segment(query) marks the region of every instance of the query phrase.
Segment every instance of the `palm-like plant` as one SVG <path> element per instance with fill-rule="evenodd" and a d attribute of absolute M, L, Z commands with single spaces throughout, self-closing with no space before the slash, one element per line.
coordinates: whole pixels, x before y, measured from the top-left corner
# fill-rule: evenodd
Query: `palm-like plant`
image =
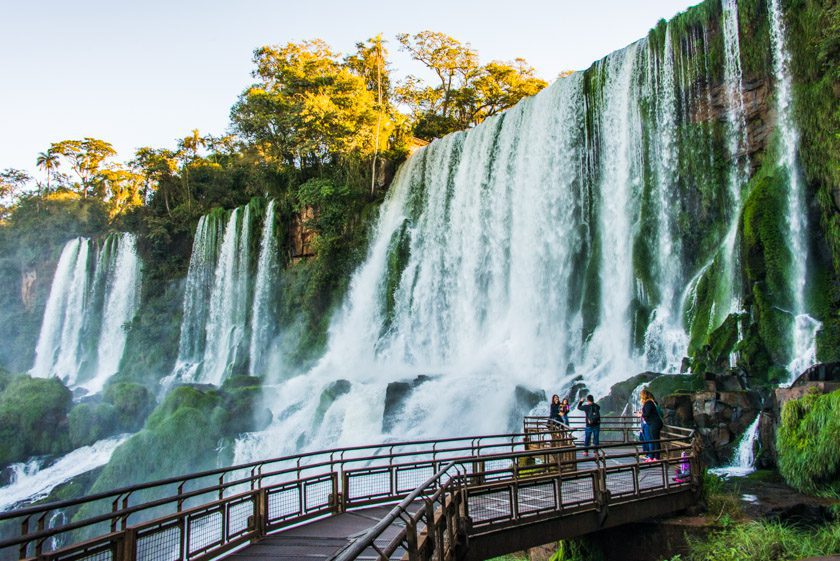
<path fill-rule="evenodd" d="M 40 152 L 37 157 L 36 162 L 37 167 L 43 170 L 46 175 L 46 185 L 48 192 L 50 189 L 50 180 L 54 172 L 59 166 L 59 155 L 50 149 L 45 152 Z"/>

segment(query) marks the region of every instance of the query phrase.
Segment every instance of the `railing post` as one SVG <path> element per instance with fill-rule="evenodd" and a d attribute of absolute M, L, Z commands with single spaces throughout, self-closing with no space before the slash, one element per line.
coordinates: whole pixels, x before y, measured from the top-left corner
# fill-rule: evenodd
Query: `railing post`
<path fill-rule="evenodd" d="M 124 530 L 122 540 L 117 545 L 116 559 L 120 561 L 135 561 L 136 557 L 137 535 L 137 529 L 128 527 Z"/>
<path fill-rule="evenodd" d="M 419 561 L 418 556 L 418 544 L 416 523 L 410 515 L 406 521 L 406 546 L 409 561 Z"/>
<path fill-rule="evenodd" d="M 259 488 L 254 495 L 254 500 L 256 501 L 255 510 L 255 514 L 253 524 L 254 538 L 250 541 L 253 543 L 260 540 L 267 534 L 268 524 L 268 499 L 267 488 Z"/>

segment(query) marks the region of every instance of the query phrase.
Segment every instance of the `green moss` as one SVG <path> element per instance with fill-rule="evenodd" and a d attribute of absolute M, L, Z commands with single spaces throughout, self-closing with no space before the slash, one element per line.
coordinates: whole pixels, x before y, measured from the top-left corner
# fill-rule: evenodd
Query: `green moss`
<path fill-rule="evenodd" d="M 32 455 L 57 454 L 68 451 L 70 447 L 67 420 L 67 415 L 72 405 L 72 393 L 56 378 L 45 379 L 20 376 L 13 379 L 0 395 L 0 465 L 25 459 Z"/>
<path fill-rule="evenodd" d="M 659 400 L 668 395 L 683 392 L 697 391 L 700 387 L 699 378 L 695 376 L 673 374 L 675 375 L 661 375 L 650 382 L 647 387 Z"/>
<path fill-rule="evenodd" d="M 73 448 L 90 445 L 99 440 L 116 432 L 116 420 L 117 414 L 115 408 L 108 403 L 92 404 L 83 403 L 75 406 L 68 415 L 69 433 L 70 440 Z"/>
<path fill-rule="evenodd" d="M 116 382 L 108 385 L 103 396 L 105 402 L 113 406 L 114 412 L 115 432 L 133 432 L 139 429 L 154 406 L 155 402 L 154 397 L 146 387 L 139 384 L 128 382 Z"/>
<path fill-rule="evenodd" d="M 750 194 L 745 204 L 742 226 L 742 250 L 744 275 L 752 296 L 748 302 L 752 307 L 754 320 L 758 325 L 758 333 L 776 365 L 787 364 L 790 359 L 788 343 L 792 327 L 793 317 L 790 311 L 793 306 L 793 296 L 791 290 L 791 277 L 792 257 L 787 240 L 786 207 L 784 174 L 777 170 L 764 171 L 757 175 L 751 182 Z"/>
<path fill-rule="evenodd" d="M 840 435 L 840 390 L 828 394 L 810 393 L 800 399 L 791 401 L 785 404 L 782 410 L 781 421 L 776 438 L 779 471 L 791 486 L 803 492 L 840 498 L 840 447 L 838 447 L 838 435 Z"/>

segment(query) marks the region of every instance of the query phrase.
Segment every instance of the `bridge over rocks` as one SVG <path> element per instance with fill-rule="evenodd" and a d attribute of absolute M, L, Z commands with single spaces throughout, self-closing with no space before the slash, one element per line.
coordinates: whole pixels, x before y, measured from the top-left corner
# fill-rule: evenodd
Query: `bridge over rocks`
<path fill-rule="evenodd" d="M 0 513 L 0 523 L 20 529 L 0 542 L 1 558 L 46 561 L 208 561 L 225 557 L 232 561 L 389 559 L 426 560 L 479 560 L 684 509 L 698 501 L 700 488 L 699 445 L 692 430 L 666 425 L 659 441 L 661 460 L 647 463 L 637 438 L 639 426 L 632 417 L 603 417 L 600 446 L 585 451 L 577 437 L 583 427 L 549 424 L 545 418 L 528 417 L 520 433 L 386 443 L 310 452 L 132 486 L 82 498 Z"/>

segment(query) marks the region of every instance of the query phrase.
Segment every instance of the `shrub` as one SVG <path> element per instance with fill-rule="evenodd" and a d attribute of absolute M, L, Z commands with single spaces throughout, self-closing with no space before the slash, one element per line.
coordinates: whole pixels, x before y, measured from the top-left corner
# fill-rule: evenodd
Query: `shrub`
<path fill-rule="evenodd" d="M 800 399 L 791 401 L 784 405 L 776 442 L 779 470 L 782 475 L 791 486 L 803 492 L 827 496 L 840 496 L 840 447 L 837 442 L 840 431 L 840 389 L 829 394 L 809 393 Z"/>

